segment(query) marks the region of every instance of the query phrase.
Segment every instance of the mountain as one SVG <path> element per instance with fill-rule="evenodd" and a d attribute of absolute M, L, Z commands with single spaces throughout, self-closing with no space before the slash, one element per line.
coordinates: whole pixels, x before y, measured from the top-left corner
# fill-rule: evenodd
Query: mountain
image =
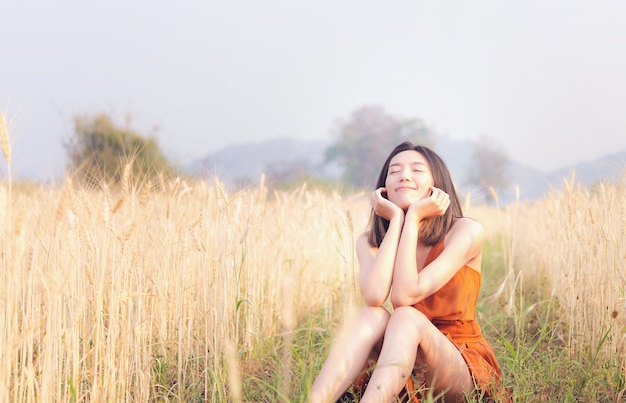
<path fill-rule="evenodd" d="M 341 171 L 338 167 L 324 164 L 324 151 L 330 145 L 330 141 L 316 140 L 301 140 L 284 137 L 261 141 L 237 144 L 228 146 L 193 162 L 187 171 L 196 176 L 216 175 L 227 184 L 258 183 L 262 173 L 277 167 L 300 169 L 319 177 L 334 178 L 340 175 Z M 514 160 L 510 161 L 507 174 L 511 181 L 511 187 L 501 192 L 498 196 L 502 203 L 506 204 L 515 199 L 515 185 L 519 190 L 520 200 L 525 201 L 535 200 L 543 196 L 550 189 L 562 189 L 564 179 L 569 179 L 574 171 L 576 183 L 587 186 L 602 181 L 621 182 L 626 176 L 626 150 L 597 159 L 558 169 L 547 173 Z M 445 161 L 457 186 L 460 196 L 470 194 L 473 201 L 485 198 L 485 194 L 476 194 L 469 185 L 467 172 L 471 171 L 473 143 L 465 140 L 453 140 L 445 138 L 437 138 L 435 150 Z"/>
<path fill-rule="evenodd" d="M 338 174 L 335 168 L 324 165 L 324 151 L 328 145 L 326 142 L 315 140 L 300 140 L 292 138 L 283 137 L 263 141 L 230 145 L 206 156 L 192 163 L 188 170 L 191 174 L 199 176 L 206 175 L 215 175 L 228 184 L 256 183 L 260 180 L 261 174 L 274 167 L 285 166 L 296 166 L 304 168 L 319 177 L 332 177 Z"/>
<path fill-rule="evenodd" d="M 574 172 L 575 182 L 586 185 L 591 185 L 603 181 L 607 182 L 620 183 L 626 179 L 626 150 L 606 155 L 591 161 L 585 162 L 580 162 L 574 166 L 560 169 L 553 172 L 548 175 L 548 181 L 553 184 L 558 185 L 560 189 L 563 184 L 563 178 L 570 178 Z"/>

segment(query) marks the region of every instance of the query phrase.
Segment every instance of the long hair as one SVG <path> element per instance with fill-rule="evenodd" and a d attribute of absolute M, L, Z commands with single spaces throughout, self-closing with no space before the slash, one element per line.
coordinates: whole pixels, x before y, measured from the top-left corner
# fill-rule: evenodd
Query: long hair
<path fill-rule="evenodd" d="M 440 241 L 450 229 L 456 219 L 463 216 L 462 209 L 453 183 L 448 169 L 441 157 L 429 148 L 425 146 L 412 144 L 414 143 L 407 141 L 396 146 L 387 158 L 380 172 L 375 188 L 384 187 L 388 172 L 391 159 L 400 152 L 411 150 L 417 151 L 426 159 L 433 177 L 434 186 L 442 190 L 448 194 L 450 198 L 450 204 L 444 215 L 440 216 L 427 218 L 420 223 L 419 234 L 419 238 L 425 245 L 434 245 Z M 374 247 L 379 247 L 389 227 L 389 221 L 377 215 L 372 209 L 370 213 L 368 243 Z"/>

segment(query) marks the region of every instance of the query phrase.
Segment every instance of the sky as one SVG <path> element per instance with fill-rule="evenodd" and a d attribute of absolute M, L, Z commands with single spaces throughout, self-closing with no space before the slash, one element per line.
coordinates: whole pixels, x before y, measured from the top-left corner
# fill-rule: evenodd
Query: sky
<path fill-rule="evenodd" d="M 337 122 L 346 121 L 355 109 L 368 105 L 380 106 L 395 117 L 420 119 L 438 135 L 454 140 L 489 139 L 515 160 L 546 172 L 626 149 L 626 2 L 621 0 L 427 1 L 320 0 L 305 2 L 283 0 L 193 1 L 128 0 L 88 1 L 24 1 L 5 3 L 0 13 L 0 111 L 6 115 L 12 146 L 12 174 L 15 179 L 51 180 L 62 176 L 67 163 L 63 143 L 73 135 L 73 116 L 105 112 L 142 134 L 155 136 L 163 150 L 175 163 L 184 164 L 233 144 L 283 137 L 332 141 Z M 7 171 L 2 159 L 0 174 Z"/>

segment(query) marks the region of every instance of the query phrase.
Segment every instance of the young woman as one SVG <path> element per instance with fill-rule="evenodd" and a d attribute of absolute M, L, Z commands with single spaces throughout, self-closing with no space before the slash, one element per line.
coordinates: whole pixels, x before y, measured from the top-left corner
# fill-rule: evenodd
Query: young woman
<path fill-rule="evenodd" d="M 338 338 L 313 385 L 310 396 L 310 403 L 337 401 L 348 388 L 357 389 L 362 402 L 391 402 L 402 393 L 417 401 L 412 379 L 418 379 L 418 389 L 427 390 L 434 396 L 444 396 L 446 402 L 462 401 L 473 396 L 497 397 L 506 401 L 509 397 L 499 393 L 501 372 L 492 348 L 484 338 L 476 321 L 475 309 L 480 287 L 483 238 L 483 228 L 477 221 L 464 217 L 448 170 L 441 158 L 429 148 L 406 142 L 397 146 L 388 157 L 380 173 L 375 191 L 371 195 L 372 210 L 369 229 L 357 239 L 356 250 L 360 268 L 359 285 L 365 304 L 355 319 Z M 383 306 L 388 297 L 394 309 L 390 314 Z M 364 375 L 364 368 L 372 373 Z"/>

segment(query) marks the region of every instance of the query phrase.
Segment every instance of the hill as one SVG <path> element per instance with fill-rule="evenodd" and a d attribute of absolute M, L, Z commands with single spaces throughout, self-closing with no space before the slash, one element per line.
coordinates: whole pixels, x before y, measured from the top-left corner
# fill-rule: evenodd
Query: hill
<path fill-rule="evenodd" d="M 340 168 L 324 164 L 324 151 L 330 143 L 323 140 L 305 140 L 283 137 L 262 141 L 230 145 L 193 162 L 187 169 L 191 174 L 198 176 L 215 175 L 228 184 L 234 185 L 258 183 L 262 173 L 277 167 L 296 167 L 318 177 L 327 178 L 334 178 L 341 174 Z M 562 189 L 564 179 L 569 179 L 574 171 L 576 183 L 583 185 L 591 185 L 600 181 L 609 181 L 618 183 L 623 180 L 626 173 L 626 150 L 593 160 L 581 162 L 549 172 L 544 172 L 515 160 L 510 161 L 508 174 L 512 184 L 511 188 L 499 195 L 501 202 L 506 203 L 514 199 L 514 187 L 518 186 L 521 200 L 534 200 L 541 197 L 550 189 Z M 487 195 L 475 194 L 468 182 L 466 173 L 471 169 L 471 158 L 472 142 L 437 138 L 435 149 L 446 162 L 461 195 L 470 194 L 473 200 L 480 200 Z"/>
<path fill-rule="evenodd" d="M 195 162 L 188 169 L 194 175 L 215 175 L 227 184 L 255 183 L 259 181 L 261 174 L 275 166 L 296 164 L 307 169 L 318 176 L 326 177 L 338 174 L 330 171 L 332 169 L 324 164 L 323 156 L 327 143 L 320 141 L 306 141 L 283 137 L 258 142 L 244 143 L 231 145 L 210 154 Z"/>

